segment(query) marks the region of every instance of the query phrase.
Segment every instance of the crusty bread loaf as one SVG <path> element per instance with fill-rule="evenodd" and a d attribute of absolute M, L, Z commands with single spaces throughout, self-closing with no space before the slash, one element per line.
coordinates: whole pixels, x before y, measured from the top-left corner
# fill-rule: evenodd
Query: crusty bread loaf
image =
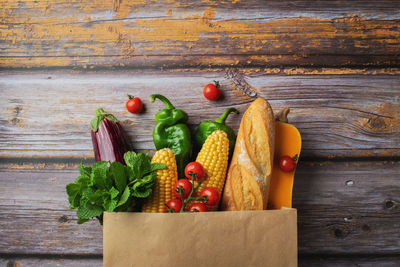
<path fill-rule="evenodd" d="M 231 162 L 229 169 L 223 194 L 222 205 L 222 210 L 258 210 L 267 209 L 269 188 L 273 163 L 274 150 L 275 128 L 274 117 L 272 109 L 267 101 L 261 98 L 257 98 L 249 107 L 244 114 L 240 126 Z"/>

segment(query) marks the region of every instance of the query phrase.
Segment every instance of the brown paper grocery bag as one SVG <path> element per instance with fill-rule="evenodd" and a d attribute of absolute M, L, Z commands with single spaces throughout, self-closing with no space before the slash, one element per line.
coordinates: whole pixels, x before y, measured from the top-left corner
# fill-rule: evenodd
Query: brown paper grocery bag
<path fill-rule="evenodd" d="M 104 213 L 103 242 L 103 262 L 105 267 L 160 266 L 268 266 L 276 267 L 283 266 L 297 266 L 297 211 L 293 209 L 284 209 L 280 210 L 246 211 L 234 211 L 172 214 L 166 213 Z"/>

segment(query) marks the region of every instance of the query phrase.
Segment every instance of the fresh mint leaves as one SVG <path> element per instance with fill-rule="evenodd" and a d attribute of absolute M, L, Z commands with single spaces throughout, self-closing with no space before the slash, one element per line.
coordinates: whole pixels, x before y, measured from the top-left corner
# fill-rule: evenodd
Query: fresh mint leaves
<path fill-rule="evenodd" d="M 166 164 L 156 163 L 151 163 L 148 154 L 142 153 L 136 153 L 132 151 L 128 151 L 124 155 L 126 166 L 118 162 L 109 162 L 103 161 L 95 162 L 92 167 L 85 167 L 82 161 L 78 167 L 80 173 L 75 182 L 67 185 L 66 190 L 71 209 L 77 209 L 78 223 L 80 224 L 85 222 L 92 218 L 97 218 L 102 225 L 102 215 L 104 211 L 114 212 L 134 211 L 139 198 L 146 198 L 152 193 L 152 189 L 157 177 L 156 170 L 164 169 Z"/>
<path fill-rule="evenodd" d="M 120 192 L 124 190 L 128 182 L 127 176 L 127 170 L 123 164 L 119 162 L 116 161 L 111 163 L 110 168 L 111 175 L 112 175 L 115 182 L 116 187 Z"/>

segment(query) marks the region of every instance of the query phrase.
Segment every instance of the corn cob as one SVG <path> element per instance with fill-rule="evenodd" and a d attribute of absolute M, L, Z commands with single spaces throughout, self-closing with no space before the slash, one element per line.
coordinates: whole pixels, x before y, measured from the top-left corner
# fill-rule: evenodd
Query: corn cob
<path fill-rule="evenodd" d="M 215 187 L 218 191 L 221 197 L 221 195 L 225 182 L 228 163 L 229 147 L 229 142 L 226 132 L 219 130 L 215 130 L 212 134 L 208 136 L 199 153 L 196 159 L 196 162 L 201 163 L 205 171 L 205 176 L 200 188 L 194 193 L 195 197 L 199 197 L 202 188 L 211 187 Z M 218 209 L 218 204 L 210 207 L 209 208 L 210 211 L 214 211 Z"/>
<path fill-rule="evenodd" d="M 142 212 L 152 212 L 150 213 L 164 212 L 166 208 L 164 204 L 173 198 L 173 187 L 177 181 L 177 167 L 174 154 L 170 148 L 165 148 L 157 151 L 153 157 L 150 163 L 164 163 L 167 168 L 157 171 L 157 179 L 155 185 L 154 185 L 152 194 L 146 200 L 142 207 Z"/>

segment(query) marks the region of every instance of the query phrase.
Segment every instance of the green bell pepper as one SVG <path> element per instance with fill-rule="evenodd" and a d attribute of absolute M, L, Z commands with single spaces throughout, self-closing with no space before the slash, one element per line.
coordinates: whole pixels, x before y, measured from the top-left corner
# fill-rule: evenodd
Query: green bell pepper
<path fill-rule="evenodd" d="M 170 148 L 174 153 L 177 165 L 178 175 L 179 178 L 183 178 L 185 166 L 189 163 L 191 150 L 192 146 L 191 141 L 191 135 L 189 129 L 186 124 L 188 117 L 187 113 L 180 109 L 176 109 L 166 97 L 158 94 L 154 94 L 149 96 L 149 100 L 152 104 L 157 99 L 161 100 L 165 104 L 165 108 L 159 111 L 155 116 L 156 125 L 153 130 L 153 140 L 157 150 L 164 148 Z"/>
<path fill-rule="evenodd" d="M 224 131 L 227 135 L 229 140 L 229 146 L 230 156 L 233 152 L 234 146 L 235 144 L 236 136 L 233 130 L 225 124 L 225 120 L 231 112 L 238 114 L 240 113 L 234 108 L 227 108 L 221 116 L 214 121 L 207 120 L 202 122 L 198 127 L 195 133 L 195 152 L 198 153 L 209 135 L 216 130 L 220 130 Z"/>

